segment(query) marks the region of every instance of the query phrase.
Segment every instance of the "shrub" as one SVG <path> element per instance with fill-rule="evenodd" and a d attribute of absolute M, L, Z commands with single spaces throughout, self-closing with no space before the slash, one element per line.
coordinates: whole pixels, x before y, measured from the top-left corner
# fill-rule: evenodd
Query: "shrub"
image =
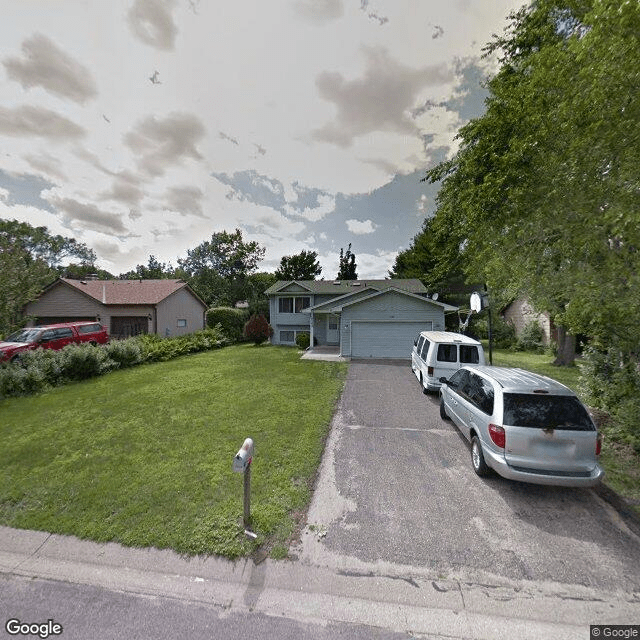
<path fill-rule="evenodd" d="M 310 333 L 306 332 L 299 332 L 296 337 L 296 343 L 298 347 L 302 350 L 306 350 L 310 345 Z"/>
<path fill-rule="evenodd" d="M 516 339 L 515 328 L 511 323 L 506 321 L 501 317 L 492 315 L 492 333 L 493 345 L 497 348 L 508 349 L 512 347 L 516 344 Z M 479 337 L 483 339 L 488 339 L 488 320 L 485 313 L 483 317 L 479 317 L 474 321 L 473 328 Z"/>
<path fill-rule="evenodd" d="M 226 337 L 233 342 L 237 342 L 243 339 L 243 328 L 249 317 L 248 310 L 229 307 L 216 307 L 208 310 L 206 315 L 208 328 L 214 328 L 219 325 Z"/>
<path fill-rule="evenodd" d="M 640 366 L 635 355 L 626 353 L 614 347 L 599 349 L 591 346 L 584 349 L 581 368 L 580 390 L 589 404 L 609 413 L 612 419 L 612 425 L 608 432 L 613 437 L 633 445 L 636 450 L 640 452 Z"/>
<path fill-rule="evenodd" d="M 538 322 L 532 319 L 523 329 L 520 336 L 517 341 L 515 348 L 520 351 L 532 351 L 538 353 L 543 353 L 545 348 L 544 341 L 544 331 Z"/>
<path fill-rule="evenodd" d="M 245 325 L 244 328 L 243 334 L 246 339 L 253 342 L 258 346 L 269 339 L 273 333 L 273 329 L 272 329 L 263 315 L 253 315 Z"/>
<path fill-rule="evenodd" d="M 144 356 L 142 347 L 139 340 L 135 337 L 125 339 L 112 341 L 103 347 L 109 359 L 115 362 L 121 368 L 125 368 L 137 365 L 144 361 Z"/>

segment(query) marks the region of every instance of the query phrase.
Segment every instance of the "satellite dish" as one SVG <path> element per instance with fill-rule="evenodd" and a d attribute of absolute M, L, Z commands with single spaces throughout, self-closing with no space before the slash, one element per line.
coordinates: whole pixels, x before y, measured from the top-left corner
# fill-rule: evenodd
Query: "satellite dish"
<path fill-rule="evenodd" d="M 432 300 L 437 301 L 439 297 L 439 294 L 437 292 L 432 295 Z"/>
<path fill-rule="evenodd" d="M 482 306 L 482 300 L 480 294 L 476 292 L 473 292 L 470 297 L 470 306 L 471 310 L 477 313 L 481 312 Z"/>

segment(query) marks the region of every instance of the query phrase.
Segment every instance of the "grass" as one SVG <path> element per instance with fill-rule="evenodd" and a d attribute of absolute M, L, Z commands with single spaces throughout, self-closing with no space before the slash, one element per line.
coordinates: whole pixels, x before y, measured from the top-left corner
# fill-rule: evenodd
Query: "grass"
<path fill-rule="evenodd" d="M 609 416 L 605 413 L 594 409 L 592 412 L 597 425 L 604 438 L 600 462 L 606 472 L 605 483 L 626 500 L 633 512 L 640 517 L 640 456 L 630 444 L 621 441 L 615 437 Z M 567 367 L 559 367 L 552 364 L 554 357 L 550 355 L 544 355 L 527 352 L 515 352 L 499 349 L 493 349 L 493 364 L 497 366 L 519 367 L 554 378 L 579 393 L 580 366 Z M 485 348 L 488 356 L 488 350 L 485 343 Z"/>
<path fill-rule="evenodd" d="M 272 549 L 277 558 L 286 555 L 287 543 L 297 525 L 297 518 L 305 511 L 335 405 L 344 384 L 345 364 L 300 360 L 297 350 L 267 346 L 240 345 L 118 372 L 85 382 L 68 385 L 34 397 L 9 399 L 0 402 L 0 434 L 3 444 L 0 480 L 0 524 L 73 535 L 98 541 L 116 541 L 125 545 L 170 548 L 185 554 L 217 554 L 234 559 L 258 549 Z M 252 467 L 251 524 L 259 539 L 252 541 L 244 535 L 242 523 L 243 477 L 231 471 L 232 459 L 246 437 L 253 437 L 256 450 Z"/>

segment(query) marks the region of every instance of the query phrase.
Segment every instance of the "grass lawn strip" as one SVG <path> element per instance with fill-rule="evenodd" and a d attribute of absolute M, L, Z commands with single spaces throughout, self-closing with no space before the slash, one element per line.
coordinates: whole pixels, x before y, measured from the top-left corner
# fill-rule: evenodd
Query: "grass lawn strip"
<path fill-rule="evenodd" d="M 232 558 L 245 555 L 264 543 L 277 554 L 286 555 L 287 540 L 296 526 L 294 514 L 306 508 L 333 412 L 344 383 L 346 364 L 301 360 L 296 349 L 240 345 L 119 372 L 81 383 L 69 385 L 35 397 L 10 399 L 0 402 L 0 433 L 4 447 L 0 485 L 0 521 L 3 525 L 69 534 L 98 541 L 116 541 L 126 545 L 170 548 L 184 554 L 217 554 Z M 242 525 L 242 476 L 231 471 L 232 458 L 246 436 L 254 439 L 256 449 L 252 470 L 252 527 L 260 535 L 256 542 L 245 539 Z"/>

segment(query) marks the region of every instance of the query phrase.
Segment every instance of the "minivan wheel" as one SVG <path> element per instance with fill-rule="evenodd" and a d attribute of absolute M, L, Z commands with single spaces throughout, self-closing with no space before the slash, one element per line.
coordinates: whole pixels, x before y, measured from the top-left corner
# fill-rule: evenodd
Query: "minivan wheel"
<path fill-rule="evenodd" d="M 449 420 L 450 419 L 447 413 L 446 414 L 446 410 L 443 398 L 441 396 L 440 401 L 440 415 L 441 419 L 445 420 Z"/>
<path fill-rule="evenodd" d="M 484 477 L 490 474 L 491 470 L 485 462 L 482 447 L 479 438 L 474 435 L 471 441 L 471 455 L 474 472 L 480 477 Z"/>

